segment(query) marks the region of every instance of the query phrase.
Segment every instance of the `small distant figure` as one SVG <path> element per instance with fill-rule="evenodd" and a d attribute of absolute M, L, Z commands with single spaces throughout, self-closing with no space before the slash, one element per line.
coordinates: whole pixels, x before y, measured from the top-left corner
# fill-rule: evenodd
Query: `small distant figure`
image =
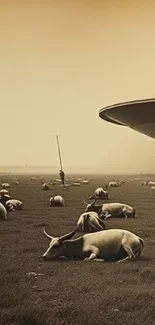
<path fill-rule="evenodd" d="M 63 170 L 59 170 L 59 173 L 61 181 L 63 186 L 65 186 L 65 174 Z"/>

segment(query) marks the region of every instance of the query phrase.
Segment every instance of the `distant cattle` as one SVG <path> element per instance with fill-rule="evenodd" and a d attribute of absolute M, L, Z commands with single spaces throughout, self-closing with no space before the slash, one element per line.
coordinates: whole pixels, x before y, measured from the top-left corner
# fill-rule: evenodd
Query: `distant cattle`
<path fill-rule="evenodd" d="M 17 180 L 13 180 L 13 182 L 15 185 L 19 185 L 19 181 Z"/>
<path fill-rule="evenodd" d="M 42 186 L 42 190 L 46 191 L 51 189 L 50 184 L 46 183 L 43 183 Z"/>
<path fill-rule="evenodd" d="M 62 184 L 62 183 L 61 179 L 57 178 L 55 181 L 55 184 L 58 185 Z"/>
<path fill-rule="evenodd" d="M 81 186 L 81 183 L 77 182 L 75 182 L 71 184 L 73 185 L 71 186 Z"/>
<path fill-rule="evenodd" d="M 150 182 L 149 180 L 148 185 L 153 186 L 155 186 L 155 182 L 151 181 Z"/>
<path fill-rule="evenodd" d="M 49 204 L 50 208 L 52 206 L 65 206 L 64 199 L 59 195 L 52 197 L 49 199 Z"/>
<path fill-rule="evenodd" d="M 35 181 L 37 180 L 37 177 L 31 177 L 30 180 Z"/>
<path fill-rule="evenodd" d="M 87 185 L 88 183 L 89 185 L 89 181 L 87 180 L 83 180 L 82 183 L 83 184 Z"/>
<path fill-rule="evenodd" d="M 99 200 L 108 200 L 108 191 L 106 191 L 102 188 L 98 188 L 95 190 L 95 194 L 94 195 L 89 197 L 89 199 L 93 199 L 97 198 Z"/>
<path fill-rule="evenodd" d="M 143 181 L 142 184 L 142 186 L 144 186 L 148 185 L 148 181 Z"/>
<path fill-rule="evenodd" d="M 80 183 L 78 182 L 82 183 L 83 179 L 82 178 L 78 178 L 77 177 L 76 182 Z"/>
<path fill-rule="evenodd" d="M 8 183 L 2 183 L 1 185 L 3 190 L 4 189 L 11 188 L 11 185 Z"/>
<path fill-rule="evenodd" d="M 118 182 L 113 181 L 109 182 L 108 186 L 111 187 L 119 187 L 120 185 L 120 183 Z"/>
<path fill-rule="evenodd" d="M 53 181 L 46 182 L 42 179 L 40 179 L 40 181 L 42 184 L 42 190 L 46 191 L 51 189 L 51 182 Z"/>

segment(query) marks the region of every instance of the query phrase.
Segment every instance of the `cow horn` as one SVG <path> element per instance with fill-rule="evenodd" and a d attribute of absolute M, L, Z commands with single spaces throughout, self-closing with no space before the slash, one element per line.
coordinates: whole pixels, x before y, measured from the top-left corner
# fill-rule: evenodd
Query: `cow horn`
<path fill-rule="evenodd" d="M 52 240 L 54 238 L 48 234 L 47 233 L 45 229 L 45 226 L 43 229 L 43 232 L 48 239 Z"/>
<path fill-rule="evenodd" d="M 71 232 L 65 235 L 60 237 L 59 240 L 60 244 L 61 243 L 64 241 L 69 239 L 73 237 L 73 236 L 77 231 L 77 225 L 76 228 Z"/>
<path fill-rule="evenodd" d="M 96 196 L 94 195 L 90 196 L 89 195 L 88 199 L 91 200 L 96 198 Z"/>
<path fill-rule="evenodd" d="M 90 204 L 93 205 L 96 203 L 97 199 L 96 197 L 92 203 Z"/>
<path fill-rule="evenodd" d="M 84 198 L 84 202 L 87 206 L 88 204 L 85 200 Z"/>

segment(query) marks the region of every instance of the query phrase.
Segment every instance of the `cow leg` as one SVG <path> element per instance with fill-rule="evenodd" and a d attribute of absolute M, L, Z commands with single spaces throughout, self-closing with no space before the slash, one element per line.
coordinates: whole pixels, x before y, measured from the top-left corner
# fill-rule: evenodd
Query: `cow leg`
<path fill-rule="evenodd" d="M 15 210 L 13 206 L 11 206 L 9 207 L 10 211 L 13 211 L 14 213 Z"/>
<path fill-rule="evenodd" d="M 103 220 L 99 218 L 99 223 L 102 227 L 104 230 L 106 228 Z"/>
<path fill-rule="evenodd" d="M 94 224 L 90 222 L 88 224 L 89 228 L 93 229 L 92 230 L 92 231 L 96 232 L 94 231 L 99 231 L 103 230 L 103 228 L 100 224 L 100 223 L 96 221 L 96 224 Z"/>
<path fill-rule="evenodd" d="M 88 225 L 89 231 L 93 232 L 97 231 L 96 227 L 94 227 L 96 226 L 90 223 L 88 223 Z"/>
<path fill-rule="evenodd" d="M 122 211 L 124 215 L 124 216 L 127 220 L 128 216 L 127 213 L 125 209 L 122 210 Z"/>
<path fill-rule="evenodd" d="M 82 228 L 81 231 L 84 232 L 85 228 L 85 226 L 83 222 L 81 228 Z"/>
<path fill-rule="evenodd" d="M 99 262 L 103 262 L 106 260 L 102 259 L 96 258 L 96 255 L 93 253 L 91 253 L 90 257 L 84 259 L 84 261 L 88 261 Z"/>
<path fill-rule="evenodd" d="M 92 260 L 95 262 L 105 262 L 105 260 L 103 259 L 96 258 Z"/>
<path fill-rule="evenodd" d="M 127 253 L 127 257 L 125 257 L 125 258 L 118 261 L 115 263 L 119 263 L 127 260 L 134 260 L 135 258 L 135 256 L 130 246 L 123 244 L 122 245 L 122 246 L 126 252 Z"/>
<path fill-rule="evenodd" d="M 88 261 L 97 259 L 97 257 L 99 254 L 99 249 L 96 247 L 92 247 L 91 249 L 92 251 L 90 255 L 90 256 L 85 258 L 84 261 Z"/>
<path fill-rule="evenodd" d="M 107 214 L 104 219 L 105 221 L 108 217 L 109 218 L 113 216 L 111 214 Z"/>

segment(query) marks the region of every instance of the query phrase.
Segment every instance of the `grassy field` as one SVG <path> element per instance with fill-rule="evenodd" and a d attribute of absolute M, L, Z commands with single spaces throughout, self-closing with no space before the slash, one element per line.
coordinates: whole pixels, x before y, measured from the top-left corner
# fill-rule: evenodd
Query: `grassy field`
<path fill-rule="evenodd" d="M 18 186 L 12 183 L 12 176 L 6 176 L 2 178 L 12 185 L 11 193 L 12 197 L 22 200 L 24 204 L 23 211 L 8 213 L 8 221 L 0 221 L 0 325 L 85 325 L 105 325 L 123 324 L 130 325 L 142 325 L 155 324 L 155 310 L 154 306 L 155 296 L 155 195 L 148 186 L 141 186 L 141 181 L 130 176 L 123 177 L 127 182 L 119 188 L 109 188 L 109 202 L 122 202 L 134 206 L 136 210 L 136 219 L 109 219 L 105 221 L 106 228 L 122 228 L 130 230 L 144 239 L 144 249 L 139 259 L 133 262 L 129 261 L 118 264 L 105 262 L 65 261 L 51 261 L 45 262 L 41 257 L 47 248 L 49 243 L 43 234 L 42 230 L 44 222 L 48 232 L 54 236 L 62 235 L 70 231 L 74 228 L 80 214 L 84 212 L 85 206 L 83 199 L 92 194 L 96 188 L 102 186 L 104 181 L 110 181 L 113 177 L 93 176 L 90 184 L 79 187 L 70 187 L 68 190 L 58 186 L 53 186 L 51 191 L 42 191 L 40 180 L 31 181 L 29 176 L 18 176 L 20 182 Z M 65 198 L 66 207 L 48 207 L 49 196 L 61 194 Z M 45 180 L 50 178 L 45 176 Z"/>

